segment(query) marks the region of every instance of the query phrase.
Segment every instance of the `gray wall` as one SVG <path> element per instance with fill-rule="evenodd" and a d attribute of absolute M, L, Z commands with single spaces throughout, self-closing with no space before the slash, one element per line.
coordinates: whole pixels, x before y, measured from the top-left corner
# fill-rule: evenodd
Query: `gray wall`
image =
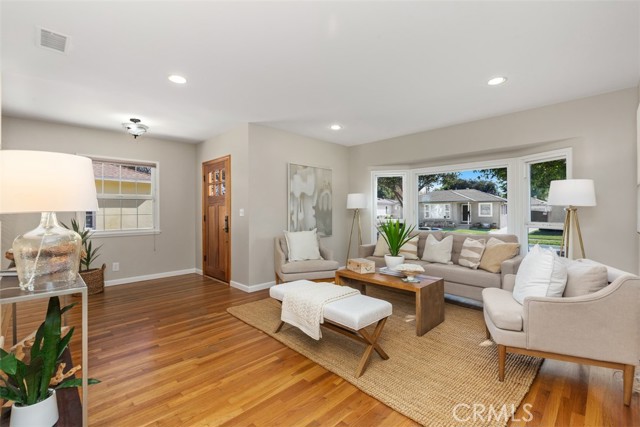
<path fill-rule="evenodd" d="M 274 280 L 273 261 L 273 239 L 287 229 L 288 204 L 287 164 L 291 163 L 328 168 L 332 170 L 333 235 L 322 239 L 324 246 L 334 251 L 334 258 L 344 265 L 348 235 L 347 222 L 351 217 L 346 208 L 348 172 L 348 149 L 344 146 L 326 142 L 259 125 L 249 125 L 251 206 L 248 214 L 250 221 L 251 261 L 250 284 L 260 284 Z"/>
<path fill-rule="evenodd" d="M 243 208 L 248 212 L 249 200 L 249 162 L 248 125 L 244 124 L 222 135 L 217 136 L 197 145 L 195 168 L 198 174 L 197 185 L 197 194 L 195 202 L 197 219 L 196 224 L 196 267 L 202 270 L 202 163 L 211 160 L 228 155 L 231 155 L 231 249 L 232 253 L 231 264 L 231 280 L 243 284 L 249 284 L 249 221 L 249 216 L 239 217 L 239 209 Z"/>
<path fill-rule="evenodd" d="M 346 253 L 344 234 L 348 214 L 346 210 L 347 151 L 346 147 L 258 125 L 251 124 L 242 126 L 200 144 L 197 149 L 196 167 L 199 171 L 203 162 L 227 155 L 231 155 L 232 198 L 231 207 L 232 266 L 231 277 L 232 284 L 243 289 L 264 287 L 274 281 L 273 254 L 273 238 L 287 228 L 287 166 L 289 162 L 332 169 L 333 189 L 333 225 L 334 235 L 323 239 L 326 246 L 334 250 L 338 260 L 342 259 Z M 196 227 L 196 265 L 202 269 L 202 237 L 201 222 Z M 202 205 L 201 197 L 197 196 L 196 211 L 200 221 Z M 198 182 L 198 195 L 201 190 L 201 178 Z M 244 209 L 245 217 L 239 215 L 240 209 Z"/>
<path fill-rule="evenodd" d="M 146 135 L 135 140 L 124 132 L 110 132 L 33 120 L 3 117 L 2 124 L 2 149 L 13 149 L 50 151 L 159 162 L 160 227 L 161 233 L 157 235 L 94 238 L 96 244 L 103 244 L 98 262 L 107 264 L 106 281 L 194 269 L 195 263 L 195 228 L 196 216 L 194 204 L 196 175 L 193 162 L 196 149 L 194 145 L 158 139 Z M 12 239 L 17 235 L 34 228 L 39 220 L 39 215 L 2 215 L 2 253 L 11 246 Z M 120 262 L 120 272 L 111 272 L 111 262 Z M 63 215 L 62 219 L 68 219 L 70 215 Z"/>
<path fill-rule="evenodd" d="M 361 192 L 371 195 L 371 170 L 380 167 L 400 168 L 462 163 L 470 161 L 528 154 L 566 147 L 573 147 L 573 178 L 594 178 L 599 206 L 580 210 L 580 220 L 588 257 L 633 272 L 638 272 L 638 241 L 636 234 L 636 115 L 638 104 L 638 88 L 629 89 L 544 107 L 353 147 L 349 151 L 349 192 Z M 370 219 L 365 215 L 366 230 L 370 225 Z"/>

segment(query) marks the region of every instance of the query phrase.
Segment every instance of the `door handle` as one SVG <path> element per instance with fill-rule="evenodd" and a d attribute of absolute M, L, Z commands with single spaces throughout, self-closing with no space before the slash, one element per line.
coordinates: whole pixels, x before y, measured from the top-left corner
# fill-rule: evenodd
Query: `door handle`
<path fill-rule="evenodd" d="M 224 224 L 224 230 L 227 234 L 229 231 L 229 226 L 228 219 L 228 215 L 225 215 Z"/>

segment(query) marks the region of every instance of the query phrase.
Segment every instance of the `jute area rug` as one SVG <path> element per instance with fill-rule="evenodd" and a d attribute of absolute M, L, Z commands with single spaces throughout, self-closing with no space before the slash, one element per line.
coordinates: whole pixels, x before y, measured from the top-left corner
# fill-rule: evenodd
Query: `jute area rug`
<path fill-rule="evenodd" d="M 479 346 L 485 339 L 484 322 L 481 311 L 446 303 L 444 322 L 421 337 L 415 336 L 415 321 L 406 322 L 406 316 L 414 314 L 413 296 L 370 287 L 368 294 L 389 301 L 393 304 L 393 314 L 386 324 L 379 342 L 390 358 L 384 362 L 375 351 L 366 370 L 360 378 L 354 378 L 354 372 L 364 349 L 363 345 L 325 328 L 322 329 L 323 339 L 316 341 L 288 324 L 277 334 L 273 333 L 280 320 L 280 303 L 270 298 L 229 308 L 228 312 L 248 324 L 267 333 L 284 344 L 353 384 L 361 390 L 415 421 L 426 426 L 476 425 L 481 426 L 505 426 L 527 393 L 540 367 L 541 359 L 517 355 L 508 355 L 505 382 L 498 382 L 498 362 L 496 345 Z M 474 416 L 474 408 L 484 409 L 481 416 Z"/>

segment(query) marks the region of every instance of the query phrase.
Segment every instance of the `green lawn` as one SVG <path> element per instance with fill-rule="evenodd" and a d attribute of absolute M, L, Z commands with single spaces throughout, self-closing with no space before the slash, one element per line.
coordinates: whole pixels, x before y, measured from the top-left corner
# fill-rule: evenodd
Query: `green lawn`
<path fill-rule="evenodd" d="M 553 246 L 560 247 L 562 243 L 562 230 L 537 230 L 529 233 L 529 244 L 534 245 L 536 244 Z"/>
<path fill-rule="evenodd" d="M 562 243 L 562 230 L 539 230 L 541 229 L 529 233 L 529 239 L 528 244 L 531 245 L 540 244 L 540 245 L 560 247 Z M 467 229 L 443 228 L 442 231 L 449 231 L 459 233 L 483 235 L 487 234 L 491 230 L 485 229 L 473 229 L 475 228 Z"/>

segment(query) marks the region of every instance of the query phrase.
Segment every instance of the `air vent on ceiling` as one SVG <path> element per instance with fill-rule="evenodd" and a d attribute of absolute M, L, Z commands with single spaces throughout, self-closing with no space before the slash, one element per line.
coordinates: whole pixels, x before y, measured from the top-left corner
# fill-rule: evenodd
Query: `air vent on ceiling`
<path fill-rule="evenodd" d="M 38 36 L 39 46 L 57 51 L 62 53 L 66 53 L 69 43 L 69 37 L 43 28 L 38 28 Z"/>

